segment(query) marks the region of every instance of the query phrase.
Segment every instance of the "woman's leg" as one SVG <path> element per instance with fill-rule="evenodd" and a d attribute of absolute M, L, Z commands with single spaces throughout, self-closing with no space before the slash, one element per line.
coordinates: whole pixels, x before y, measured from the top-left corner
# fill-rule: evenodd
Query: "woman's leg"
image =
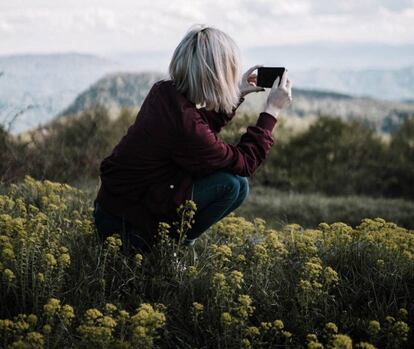
<path fill-rule="evenodd" d="M 122 243 L 123 241 L 122 249 L 125 253 L 129 252 L 132 247 L 141 251 L 145 251 L 148 250 L 148 245 L 144 239 L 139 235 L 141 235 L 129 222 L 122 218 L 113 215 L 106 212 L 97 202 L 93 213 L 93 215 L 98 234 L 98 236 L 103 243 L 107 237 L 117 232 L 121 237 Z"/>
<path fill-rule="evenodd" d="M 233 205 L 228 208 L 219 219 L 220 220 L 239 207 L 242 203 L 247 197 L 249 193 L 249 185 L 248 178 L 237 175 L 234 175 L 238 178 L 240 186 L 238 198 L 234 201 Z"/>
<path fill-rule="evenodd" d="M 239 206 L 247 196 L 249 192 L 247 177 L 243 177 L 224 171 L 218 171 L 210 175 L 202 178 L 194 182 L 193 193 L 192 199 L 196 203 L 197 207 L 196 213 L 194 217 L 195 223 L 187 232 L 187 239 L 194 239 L 198 237 L 213 224 L 217 222 Z"/>

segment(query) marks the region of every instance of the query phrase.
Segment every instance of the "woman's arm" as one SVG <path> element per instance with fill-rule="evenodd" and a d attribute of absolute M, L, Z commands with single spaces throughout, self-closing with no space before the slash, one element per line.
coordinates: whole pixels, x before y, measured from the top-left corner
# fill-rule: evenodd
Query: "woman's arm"
<path fill-rule="evenodd" d="M 261 112 L 255 126 L 248 126 L 245 133 L 241 137 L 237 145 L 229 144 L 218 138 L 217 134 L 212 130 L 207 122 L 202 118 L 200 113 L 190 108 L 183 116 L 183 129 L 172 152 L 172 159 L 176 164 L 196 177 L 202 177 L 212 173 L 217 170 L 224 169 L 241 176 L 250 177 L 267 157 L 274 142 L 272 131 L 277 122 L 279 112 L 291 103 L 292 99 L 291 91 L 292 83 L 287 77 L 287 69 L 280 78 L 276 78 L 266 101 L 265 111 Z"/>
<path fill-rule="evenodd" d="M 234 107 L 232 113 L 216 112 L 213 110 L 210 111 L 203 107 L 197 110 L 205 117 L 210 127 L 214 132 L 218 134 L 224 126 L 228 124 L 233 118 L 237 109 L 244 100 L 244 99 L 245 98 L 241 97 L 238 104 Z"/>
<path fill-rule="evenodd" d="M 184 129 L 177 142 L 178 142 L 172 152 L 172 159 L 176 164 L 196 177 L 202 177 L 212 173 L 217 170 L 226 169 L 235 174 L 250 177 L 266 158 L 274 142 L 272 131 L 277 121 L 277 119 L 267 112 L 261 112 L 255 126 L 248 126 L 246 131 L 241 137 L 237 145 L 229 144 L 220 139 L 217 135 L 203 119 L 199 113 L 192 113 L 188 115 L 184 115 Z"/>

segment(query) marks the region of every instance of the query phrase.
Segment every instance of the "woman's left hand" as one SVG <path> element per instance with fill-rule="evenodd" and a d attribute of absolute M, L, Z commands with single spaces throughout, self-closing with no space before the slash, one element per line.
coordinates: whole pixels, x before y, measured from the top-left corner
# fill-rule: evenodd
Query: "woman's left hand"
<path fill-rule="evenodd" d="M 255 65 L 247 70 L 243 75 L 242 78 L 240 85 L 241 97 L 243 97 L 248 94 L 252 92 L 256 92 L 265 91 L 265 88 L 256 86 L 257 82 L 257 74 L 253 73 L 252 72 L 259 67 L 261 67 L 264 65 Z"/>

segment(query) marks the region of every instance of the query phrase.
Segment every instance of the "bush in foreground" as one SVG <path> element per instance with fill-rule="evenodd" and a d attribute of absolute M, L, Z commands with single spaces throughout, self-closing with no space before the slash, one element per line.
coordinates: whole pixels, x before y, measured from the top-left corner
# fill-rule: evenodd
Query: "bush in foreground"
<path fill-rule="evenodd" d="M 259 218 L 249 221 L 232 213 L 213 226 L 196 244 L 197 259 L 192 249 L 179 246 L 167 237 L 170 226 L 160 223 L 160 242 L 150 254 L 122 254 L 122 242 L 116 233 L 107 239 L 103 245 L 99 243 L 91 215 L 91 203 L 85 193 L 68 185 L 46 181 L 41 182 L 27 176 L 22 183 L 0 187 L 0 302 L 0 341 L 4 347 L 17 348 L 148 348 L 152 347 L 265 348 L 280 346 L 303 348 L 408 348 L 413 346 L 414 232 L 378 218 L 364 220 L 355 228 L 342 223 L 321 224 L 315 229 L 303 229 L 297 225 L 288 225 L 279 230 L 268 229 L 264 220 Z M 183 217 L 191 217 L 197 207 L 190 201 L 177 209 Z M 191 223 L 191 219 L 182 225 L 183 229 Z"/>

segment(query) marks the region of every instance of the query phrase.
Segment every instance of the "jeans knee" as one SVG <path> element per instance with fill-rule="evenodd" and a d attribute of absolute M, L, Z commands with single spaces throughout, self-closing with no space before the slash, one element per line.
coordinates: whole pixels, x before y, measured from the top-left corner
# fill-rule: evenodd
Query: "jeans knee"
<path fill-rule="evenodd" d="M 226 187 L 228 195 L 234 197 L 235 200 L 239 196 L 240 188 L 240 181 L 237 177 L 237 176 L 227 172 L 223 172 L 222 177 L 222 184 Z"/>
<path fill-rule="evenodd" d="M 236 175 L 239 181 L 240 190 L 239 188 L 239 200 L 243 201 L 244 200 L 246 199 L 250 191 L 249 188 L 249 184 L 248 177 L 244 177 Z"/>

